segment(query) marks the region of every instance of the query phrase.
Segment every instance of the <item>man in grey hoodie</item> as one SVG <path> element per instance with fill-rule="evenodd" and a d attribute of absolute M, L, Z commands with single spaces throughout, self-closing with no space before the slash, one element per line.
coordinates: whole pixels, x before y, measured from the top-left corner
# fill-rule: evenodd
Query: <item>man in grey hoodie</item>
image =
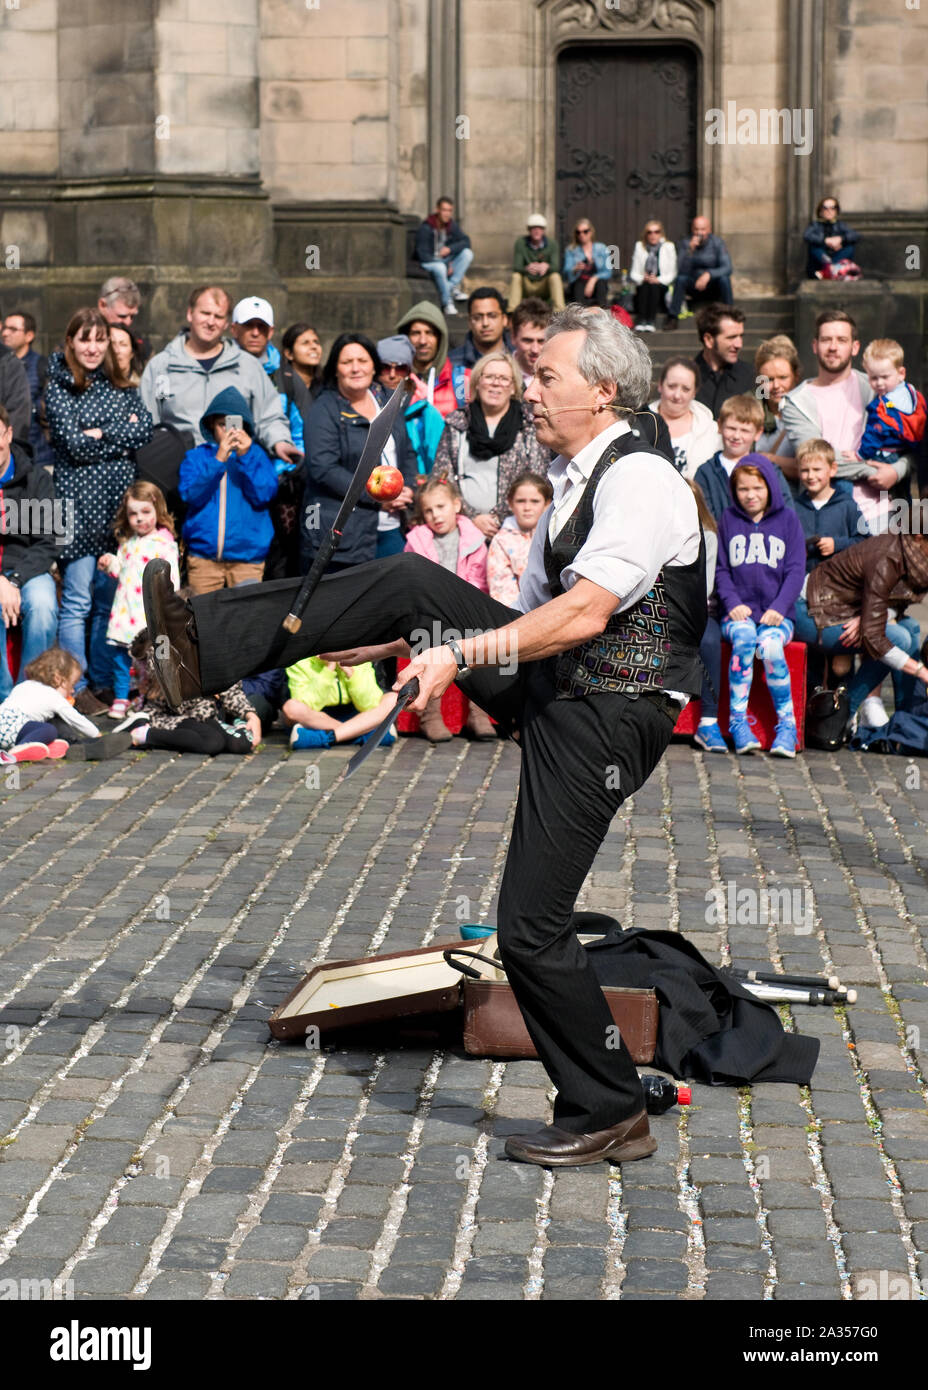
<path fill-rule="evenodd" d="M 231 299 L 220 286 L 200 286 L 191 293 L 187 313 L 188 330 L 178 334 L 165 349 L 150 360 L 143 373 L 140 392 L 155 424 L 168 424 L 193 434 L 195 445 L 204 442 L 199 425 L 210 399 L 229 386 L 238 389 L 248 402 L 254 418 L 257 438 L 269 454 L 293 463 L 302 456 L 294 445 L 278 394 L 258 360 L 222 337 L 229 323 Z"/>

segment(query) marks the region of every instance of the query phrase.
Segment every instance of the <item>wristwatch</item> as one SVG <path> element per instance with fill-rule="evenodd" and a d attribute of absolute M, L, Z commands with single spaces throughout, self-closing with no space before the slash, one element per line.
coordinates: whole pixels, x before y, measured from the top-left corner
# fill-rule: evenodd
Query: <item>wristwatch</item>
<path fill-rule="evenodd" d="M 21 589 L 21 581 L 18 572 L 14 571 L 1 576 L 4 578 L 11 584 L 18 589 Z"/>
<path fill-rule="evenodd" d="M 455 658 L 458 669 L 458 675 L 461 676 L 468 674 L 471 669 L 465 659 L 461 648 L 457 641 L 453 639 L 447 639 L 441 644 L 450 648 Z"/>

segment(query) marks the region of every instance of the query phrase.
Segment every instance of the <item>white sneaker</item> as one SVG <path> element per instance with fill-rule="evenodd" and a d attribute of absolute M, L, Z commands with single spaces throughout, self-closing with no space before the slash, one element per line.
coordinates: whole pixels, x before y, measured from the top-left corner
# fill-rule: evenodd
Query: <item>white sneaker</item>
<path fill-rule="evenodd" d="M 458 316 L 459 311 L 453 302 L 443 307 L 443 311 L 446 316 Z"/>
<path fill-rule="evenodd" d="M 882 727 L 889 722 L 889 716 L 880 698 L 876 696 L 868 696 L 863 700 L 859 709 L 859 726 L 873 729 Z"/>
<path fill-rule="evenodd" d="M 457 287 L 453 292 L 453 297 L 456 302 L 466 302 L 469 298 L 468 293 Z"/>

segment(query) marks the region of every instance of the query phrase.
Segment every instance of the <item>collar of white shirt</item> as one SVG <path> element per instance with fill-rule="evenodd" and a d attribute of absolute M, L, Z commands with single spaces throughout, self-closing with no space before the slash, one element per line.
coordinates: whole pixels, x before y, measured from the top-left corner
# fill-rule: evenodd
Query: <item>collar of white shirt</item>
<path fill-rule="evenodd" d="M 549 538 L 553 541 L 569 515 L 573 512 L 594 469 L 609 444 L 630 431 L 630 427 L 625 420 L 616 420 L 614 424 L 598 434 L 574 456 L 569 460 L 559 454 L 549 466 L 548 475 L 553 491 L 553 501 L 549 521 Z"/>

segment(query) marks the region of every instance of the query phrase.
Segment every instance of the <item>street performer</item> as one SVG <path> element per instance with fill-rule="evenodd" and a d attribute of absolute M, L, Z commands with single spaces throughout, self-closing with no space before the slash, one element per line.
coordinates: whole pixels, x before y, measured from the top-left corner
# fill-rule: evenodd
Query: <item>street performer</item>
<path fill-rule="evenodd" d="M 554 499 L 536 528 L 516 610 L 510 609 L 424 557 L 403 554 L 364 564 L 322 581 L 308 604 L 301 631 L 292 636 L 280 628 L 299 586 L 288 579 L 182 599 L 173 590 L 166 565 L 154 560 L 145 571 L 146 613 L 160 677 L 172 701 L 226 688 L 249 673 L 292 664 L 314 654 L 338 653 L 342 662 L 408 652 L 418 628 L 437 643 L 415 655 L 396 687 L 416 676 L 421 691 L 411 708 L 419 711 L 453 682 L 508 731 L 517 731 L 522 753 L 521 786 L 498 905 L 499 953 L 539 1057 L 557 1090 L 553 1125 L 506 1141 L 510 1158 L 551 1167 L 639 1159 L 655 1152 L 639 1078 L 571 922 L 574 903 L 617 809 L 647 780 L 669 742 L 680 707 L 702 687 L 698 648 L 706 622 L 704 547 L 693 493 L 666 458 L 641 440 L 626 421 L 649 397 L 651 362 L 638 337 L 601 312 L 571 305 L 552 318 L 526 399 L 533 408 L 538 439 L 559 453 L 548 470 Z"/>

